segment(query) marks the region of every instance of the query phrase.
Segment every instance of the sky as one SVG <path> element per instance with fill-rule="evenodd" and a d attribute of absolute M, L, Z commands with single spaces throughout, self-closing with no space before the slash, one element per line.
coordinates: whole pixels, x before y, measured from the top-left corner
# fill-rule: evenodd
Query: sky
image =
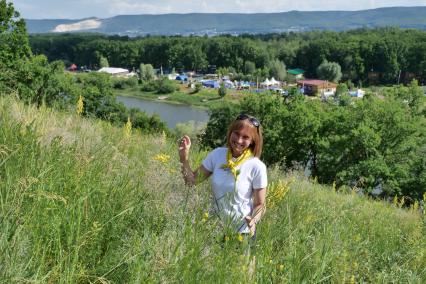
<path fill-rule="evenodd" d="M 15 10 L 19 11 L 23 18 L 32 19 L 79 19 L 91 17 L 106 18 L 118 15 L 153 14 L 180 13 L 257 13 L 284 12 L 293 10 L 306 11 L 347 10 L 349 11 L 371 9 L 383 7 L 408 6 L 426 6 L 426 0 L 310 0 L 234 0 L 209 0 L 211 1 L 197 0 L 91 0 L 6 0 L 13 3 Z"/>

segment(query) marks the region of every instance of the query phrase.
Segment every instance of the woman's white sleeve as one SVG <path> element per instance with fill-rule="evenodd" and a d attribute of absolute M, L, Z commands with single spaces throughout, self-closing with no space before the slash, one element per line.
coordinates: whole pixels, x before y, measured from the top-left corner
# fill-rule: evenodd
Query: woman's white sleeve
<path fill-rule="evenodd" d="M 257 168 L 253 180 L 253 188 L 255 189 L 266 188 L 267 186 L 267 172 L 265 164 L 261 163 Z"/>

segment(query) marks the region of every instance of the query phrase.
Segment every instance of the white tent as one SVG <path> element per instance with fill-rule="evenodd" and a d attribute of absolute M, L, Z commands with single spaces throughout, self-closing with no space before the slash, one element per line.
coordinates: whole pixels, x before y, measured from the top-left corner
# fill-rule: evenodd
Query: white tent
<path fill-rule="evenodd" d="M 271 84 L 271 83 L 267 77 L 264 82 L 261 83 L 261 85 L 268 86 L 272 85 Z"/>
<path fill-rule="evenodd" d="M 108 67 L 104 67 L 100 69 L 99 68 L 98 72 L 109 73 L 107 74 L 114 75 L 125 75 L 129 74 L 129 71 L 126 69 L 120 68 Z"/>
<path fill-rule="evenodd" d="M 178 75 L 179 77 L 179 74 L 177 73 L 171 73 L 169 74 L 168 75 L 168 79 L 171 80 L 175 80 Z"/>
<path fill-rule="evenodd" d="M 275 77 L 272 77 L 270 81 L 270 84 L 273 86 L 278 86 L 279 84 L 280 83 L 273 78 Z"/>
<path fill-rule="evenodd" d="M 358 89 L 355 91 L 349 91 L 349 95 L 352 97 L 356 97 L 361 98 L 365 95 L 365 91 L 361 90 L 362 89 Z"/>

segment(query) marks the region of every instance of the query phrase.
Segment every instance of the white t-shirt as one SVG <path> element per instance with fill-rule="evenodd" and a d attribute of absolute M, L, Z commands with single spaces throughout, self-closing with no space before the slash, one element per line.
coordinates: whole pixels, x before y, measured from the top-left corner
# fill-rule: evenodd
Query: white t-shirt
<path fill-rule="evenodd" d="M 226 159 L 227 151 L 227 147 L 220 147 L 210 152 L 202 163 L 205 169 L 212 173 L 211 178 L 213 193 L 213 205 L 222 221 L 227 225 L 233 226 L 240 233 L 249 233 L 244 217 L 252 214 L 253 206 L 253 190 L 267 187 L 267 173 L 265 164 L 259 159 L 255 157 L 251 157 L 235 168 L 241 172 L 238 176 L 235 191 L 235 180 L 233 174 L 228 168 L 224 169 L 221 166 L 227 163 Z"/>

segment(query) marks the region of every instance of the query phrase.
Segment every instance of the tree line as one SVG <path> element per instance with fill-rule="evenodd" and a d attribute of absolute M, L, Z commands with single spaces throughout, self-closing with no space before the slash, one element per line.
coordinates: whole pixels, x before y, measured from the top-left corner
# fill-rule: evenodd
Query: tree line
<path fill-rule="evenodd" d="M 234 73 L 241 73 L 264 77 L 272 75 L 284 78 L 275 71 L 277 62 L 289 68 L 300 68 L 306 71 L 305 75 L 309 78 L 316 78 L 318 65 L 326 61 L 336 63 L 341 67 L 342 80 L 365 85 L 370 83 L 379 84 L 393 84 L 404 80 L 408 82 L 415 78 L 421 83 L 425 83 L 426 73 L 426 31 L 392 28 L 381 28 L 379 29 L 360 29 L 343 32 L 317 31 L 302 33 L 284 33 L 280 34 L 231 36 L 225 35 L 212 37 L 202 36 L 150 36 L 135 38 L 89 34 L 42 34 L 29 36 L 33 53 L 46 55 L 50 61 L 59 60 L 95 68 L 99 66 L 101 58 L 106 58 L 111 66 L 136 69 L 140 63 L 150 64 L 157 68 L 166 68 L 180 70 L 208 71 L 210 66 L 225 68 Z M 373 82 L 371 74 L 375 75 Z"/>

